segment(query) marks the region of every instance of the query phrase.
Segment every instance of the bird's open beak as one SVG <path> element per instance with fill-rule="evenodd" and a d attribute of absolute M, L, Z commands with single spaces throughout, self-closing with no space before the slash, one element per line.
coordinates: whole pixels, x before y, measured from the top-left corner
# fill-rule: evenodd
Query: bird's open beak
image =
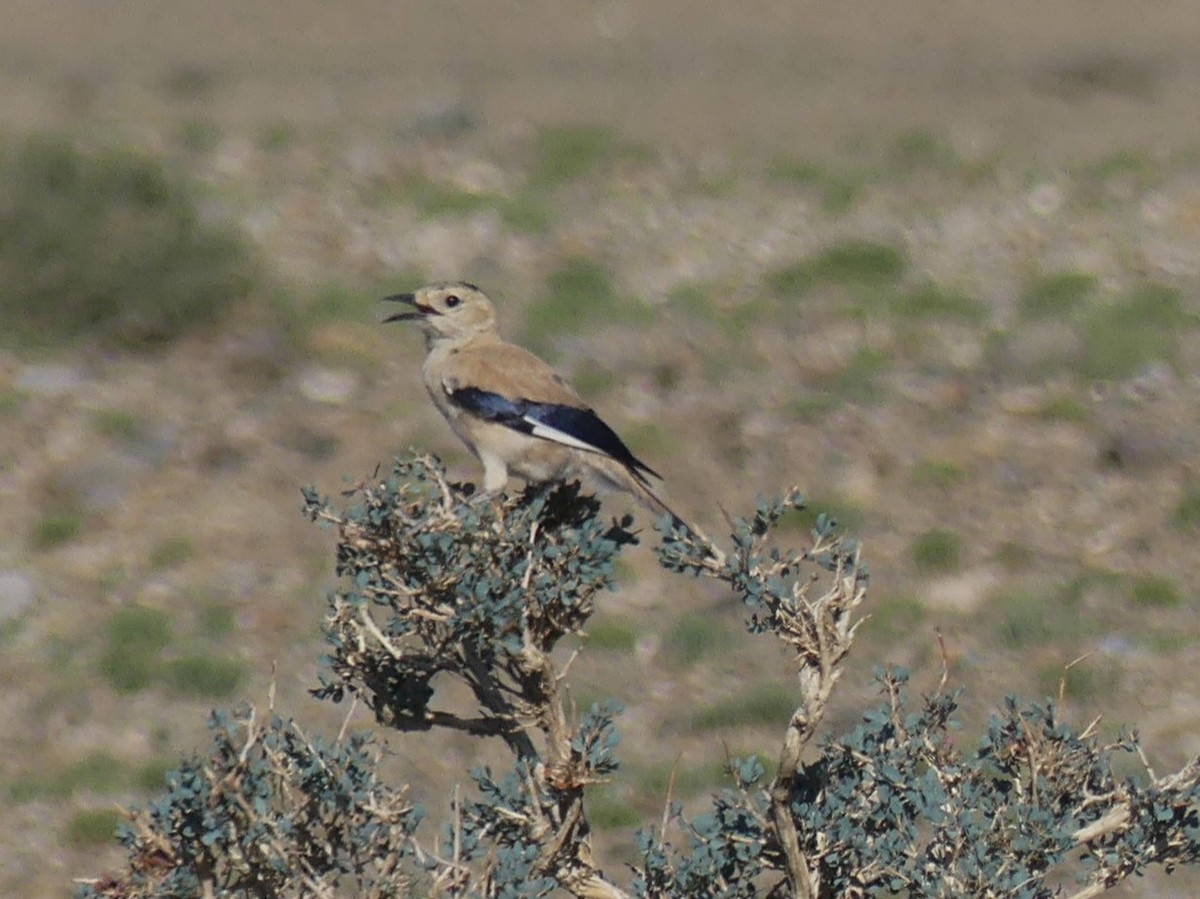
<path fill-rule="evenodd" d="M 424 306 L 418 303 L 414 294 L 410 293 L 403 293 L 385 297 L 382 301 L 401 303 L 413 307 L 414 311 L 396 313 L 384 319 L 384 323 L 390 322 L 422 319 L 432 311 L 430 307 Z"/>

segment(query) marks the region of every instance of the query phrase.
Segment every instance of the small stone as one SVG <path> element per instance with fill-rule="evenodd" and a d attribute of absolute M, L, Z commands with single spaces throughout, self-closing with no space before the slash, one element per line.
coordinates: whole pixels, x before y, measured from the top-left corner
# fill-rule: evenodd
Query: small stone
<path fill-rule="evenodd" d="M 262 420 L 258 415 L 246 413 L 232 418 L 224 426 L 224 436 L 232 445 L 247 445 L 262 441 L 264 430 Z"/>
<path fill-rule="evenodd" d="M 246 172 L 249 168 L 255 152 L 253 145 L 246 139 L 238 137 L 222 141 L 214 157 L 213 167 L 216 172 L 225 176 L 236 177 Z"/>
<path fill-rule="evenodd" d="M 172 599 L 178 592 L 169 581 L 159 578 L 146 581 L 141 586 L 137 595 L 137 603 L 156 608 L 168 607 Z"/>
<path fill-rule="evenodd" d="M 379 179 L 386 176 L 388 160 L 386 155 L 377 143 L 366 141 L 359 141 L 352 144 L 345 152 L 343 157 L 347 170 L 360 179 Z"/>
<path fill-rule="evenodd" d="M 31 576 L 24 571 L 14 569 L 0 572 L 0 622 L 18 617 L 28 610 L 35 600 L 37 591 Z"/>
<path fill-rule="evenodd" d="M 1125 384 L 1124 394 L 1131 400 L 1146 400 L 1161 396 L 1173 386 L 1176 380 L 1175 373 L 1171 366 L 1161 362 L 1155 362 L 1147 365 Z"/>
<path fill-rule="evenodd" d="M 980 608 L 1001 581 L 996 571 L 990 568 L 980 568 L 958 574 L 941 577 L 932 581 L 925 593 L 925 606 L 932 611 L 953 612 L 962 614 L 974 612 Z"/>
<path fill-rule="evenodd" d="M 452 179 L 456 186 L 466 192 L 477 195 L 498 194 L 504 193 L 507 187 L 503 170 L 495 164 L 481 160 L 469 160 L 452 172 Z"/>
<path fill-rule="evenodd" d="M 357 388 L 357 379 L 353 373 L 344 369 L 334 369 L 315 365 L 307 368 L 300 373 L 297 386 L 301 394 L 311 401 L 334 405 L 343 405 L 351 399 Z"/>
<path fill-rule="evenodd" d="M 1135 406 L 1116 413 L 1109 412 L 1098 440 L 1098 453 L 1101 467 L 1137 472 L 1144 472 L 1179 464 L 1195 454 L 1195 445 L 1177 423 L 1166 420 L 1152 413 L 1138 414 L 1141 410 Z"/>
<path fill-rule="evenodd" d="M 1040 386 L 1027 386 L 1006 389 L 999 392 L 997 399 L 997 406 L 1006 413 L 1016 415 L 1031 415 L 1037 413 L 1045 404 L 1047 393 L 1046 389 Z"/>
<path fill-rule="evenodd" d="M 866 507 L 875 504 L 879 498 L 879 478 L 872 466 L 861 463 L 850 465 L 841 475 L 838 481 L 839 491 L 850 501 L 856 505 Z"/>
<path fill-rule="evenodd" d="M 249 385 L 266 385 L 276 383 L 283 374 L 289 352 L 282 330 L 278 328 L 261 327 L 227 336 L 222 342 L 221 349 L 225 356 L 230 373 Z"/>
<path fill-rule="evenodd" d="M 96 512 L 114 509 L 124 504 L 145 470 L 145 463 L 123 453 L 110 453 L 61 465 L 57 467 L 48 483 L 56 495 L 85 512 Z"/>
<path fill-rule="evenodd" d="M 1112 656 L 1127 656 L 1133 654 L 1137 651 L 1136 645 L 1128 636 L 1117 634 L 1110 634 L 1102 639 L 1097 647 L 1099 652 Z"/>
<path fill-rule="evenodd" d="M 161 466 L 176 452 L 180 444 L 180 426 L 170 422 L 161 422 L 154 426 L 137 430 L 132 438 L 126 442 L 123 449 L 125 454 L 135 461 L 154 467 Z"/>
<path fill-rule="evenodd" d="M 311 427 L 303 423 L 295 423 L 281 434 L 279 441 L 281 445 L 293 450 L 316 462 L 334 457 L 339 446 L 339 440 L 335 434 Z"/>
<path fill-rule="evenodd" d="M 17 390 L 34 395 L 50 397 L 58 397 L 77 390 L 84 380 L 78 369 L 64 365 L 48 363 L 46 364 L 31 364 L 23 366 L 16 378 L 15 383 Z"/>
<path fill-rule="evenodd" d="M 1063 190 L 1055 184 L 1044 182 L 1034 187 L 1027 196 L 1027 202 L 1030 209 L 1033 213 L 1041 217 L 1049 217 L 1059 210 L 1063 205 L 1065 198 Z"/>
<path fill-rule="evenodd" d="M 1148 223 L 1154 225 L 1162 225 L 1168 222 L 1174 211 L 1172 199 L 1162 192 L 1155 191 L 1144 197 L 1140 205 L 1141 216 Z"/>
<path fill-rule="evenodd" d="M 656 635 L 646 635 L 637 641 L 635 648 L 635 653 L 640 662 L 644 665 L 649 664 L 658 652 L 660 648 L 661 642 Z"/>

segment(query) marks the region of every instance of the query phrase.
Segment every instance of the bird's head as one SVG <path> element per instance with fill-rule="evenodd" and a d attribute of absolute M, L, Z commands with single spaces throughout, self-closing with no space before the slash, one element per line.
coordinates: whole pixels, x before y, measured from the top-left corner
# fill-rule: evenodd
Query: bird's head
<path fill-rule="evenodd" d="M 411 311 L 400 312 L 387 317 L 383 322 L 402 321 L 419 321 L 429 341 L 444 339 L 463 339 L 495 330 L 495 312 L 491 301 L 478 287 L 464 282 L 450 282 L 423 287 L 412 293 L 404 293 L 385 297 L 384 301 L 401 303 L 411 307 Z"/>

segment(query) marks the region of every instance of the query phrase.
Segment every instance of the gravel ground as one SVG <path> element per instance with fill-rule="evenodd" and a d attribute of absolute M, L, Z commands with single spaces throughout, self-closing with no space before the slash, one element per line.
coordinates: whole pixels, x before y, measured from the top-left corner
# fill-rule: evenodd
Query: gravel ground
<path fill-rule="evenodd" d="M 1149 18 L 1107 3 L 1102 16 L 1065 3 L 1035 28 L 1017 14 L 943 7 L 935 30 L 829 9 L 801 49 L 784 38 L 802 25 L 776 5 L 753 21 L 725 12 L 676 41 L 672 16 L 619 3 L 589 4 L 586 24 L 535 4 L 523 12 L 550 24 L 540 45 L 516 16 L 484 44 L 406 5 L 358 4 L 346 22 L 380 17 L 378 30 L 328 22 L 314 4 L 307 42 L 321 50 L 300 67 L 286 29 L 257 69 L 236 29 L 217 37 L 187 16 L 102 29 L 81 8 L 10 16 L 5 122 L 17 130 L 51 125 L 153 151 L 204 182 L 207 216 L 234 219 L 263 257 L 268 285 L 219 323 L 149 356 L 84 347 L 49 355 L 12 347 L 0 352 L 0 670 L 5 718 L 0 893 L 63 896 L 66 881 L 118 863 L 119 853 L 73 831 L 81 812 L 146 801 L 147 772 L 202 744 L 205 710 L 246 698 L 262 701 L 274 675 L 281 709 L 332 730 L 345 712 L 312 701 L 323 591 L 331 579 L 331 537 L 300 519 L 298 485 L 312 482 L 330 493 L 412 445 L 440 453 L 466 478 L 477 474 L 419 388 L 420 339 L 378 324 L 374 297 L 431 279 L 468 277 L 494 294 L 506 332 L 545 351 L 666 479 L 672 503 L 713 530 L 754 496 L 796 483 L 862 537 L 873 570 L 873 610 L 831 724 L 852 724 L 878 661 L 910 664 L 919 688 L 940 676 L 936 631 L 945 636 L 969 731 L 1005 693 L 1056 694 L 1063 666 L 1086 654 L 1069 677 L 1064 703 L 1072 719 L 1138 724 L 1160 773 L 1200 751 L 1200 710 L 1186 672 L 1199 660 L 1196 449 L 1200 446 L 1200 185 L 1193 117 L 1180 114 L 1199 74 L 1184 52 L 1193 18 L 1176 2 Z M 786 679 L 789 662 L 746 636 L 727 598 L 672 581 L 638 548 L 597 625 L 632 628 L 632 646 L 586 652 L 573 669 L 584 692 L 625 701 L 627 779 L 614 793 L 650 818 L 661 801 L 661 774 L 679 755 L 703 802 L 725 750 L 774 752 L 777 726 L 695 733 L 680 710 Z M 115 616 L 131 607 L 161 611 L 171 626 L 163 658 L 236 663 L 245 677 L 228 697 L 192 696 L 164 681 L 121 694 L 104 673 Z M 433 809 L 479 749 L 466 740 L 405 742 L 396 776 L 416 777 Z M 1068 272 L 1086 286 L 1058 307 L 1037 305 L 1049 274 Z M 1192 896 L 1192 880 L 1139 880 L 1124 896 Z M 546 162 L 563 142 L 591 161 L 564 174 Z M 563 317 L 553 298 L 583 280 L 585 303 Z M 259 34 L 276 12 L 243 10 L 242 35 Z M 1176 291 L 1158 305 L 1130 306 L 1150 284 Z M 467 63 L 458 77 L 444 59 L 461 36 Z M 664 89 L 638 96 L 652 58 Z M 629 838 L 614 830 L 602 850 L 619 859 Z M 561 121 L 602 123 L 596 130 L 545 131 Z M 839 264 L 828 248 L 876 248 Z M 393 70 L 385 39 L 404 31 Z M 742 68 L 734 44 L 757 49 Z M 712 46 L 715 68 L 692 61 Z M 1130 365 L 1113 363 L 1140 340 Z"/>

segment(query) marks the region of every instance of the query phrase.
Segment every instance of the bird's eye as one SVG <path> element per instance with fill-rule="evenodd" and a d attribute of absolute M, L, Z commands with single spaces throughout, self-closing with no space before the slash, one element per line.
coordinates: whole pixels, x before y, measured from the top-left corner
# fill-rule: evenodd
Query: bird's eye
<path fill-rule="evenodd" d="M 454 308 L 460 304 L 461 300 L 457 295 L 451 295 L 445 298 L 444 303 L 447 308 Z"/>

